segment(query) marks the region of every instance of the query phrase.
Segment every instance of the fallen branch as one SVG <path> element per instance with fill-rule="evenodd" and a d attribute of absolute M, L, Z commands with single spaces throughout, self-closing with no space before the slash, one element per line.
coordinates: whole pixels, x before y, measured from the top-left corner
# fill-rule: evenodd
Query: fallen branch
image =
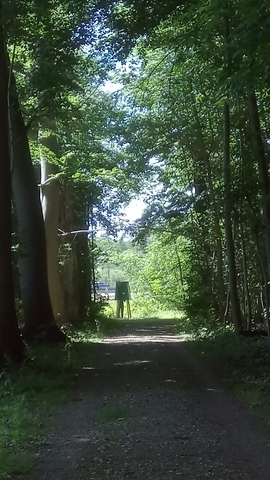
<path fill-rule="evenodd" d="M 78 230 L 67 232 L 62 231 L 64 230 L 58 229 L 58 232 L 61 232 L 57 234 L 60 236 L 67 236 L 72 234 L 76 235 L 77 234 L 84 233 L 91 234 L 91 231 L 89 230 Z"/>

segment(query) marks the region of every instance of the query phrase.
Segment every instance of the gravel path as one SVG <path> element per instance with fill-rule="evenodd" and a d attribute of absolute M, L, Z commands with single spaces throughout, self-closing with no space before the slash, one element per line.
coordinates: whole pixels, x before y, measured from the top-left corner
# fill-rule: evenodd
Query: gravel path
<path fill-rule="evenodd" d="M 31 475 L 27 476 L 27 480 L 73 480 L 77 479 L 92 480 L 154 479 L 159 480 L 181 479 L 190 480 L 199 479 L 234 480 L 243 479 L 270 480 L 270 439 L 256 420 L 251 417 L 211 374 L 202 362 L 191 353 L 187 345 L 174 335 L 172 322 L 143 323 L 130 321 L 124 323 L 121 330 L 92 347 L 94 351 L 91 360 L 77 376 L 72 400 L 62 406 L 57 419 L 57 426 L 42 447 Z"/>

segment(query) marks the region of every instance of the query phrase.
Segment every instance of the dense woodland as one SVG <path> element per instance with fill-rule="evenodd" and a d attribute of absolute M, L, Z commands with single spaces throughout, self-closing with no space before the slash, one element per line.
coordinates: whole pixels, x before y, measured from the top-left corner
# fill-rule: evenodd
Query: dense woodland
<path fill-rule="evenodd" d="M 191 0 L 156 2 L 137 0 L 42 0 L 14 1 L 0 0 L 0 55 L 2 67 L 0 73 L 0 214 L 1 222 L 0 251 L 0 357 L 20 361 L 24 358 L 25 344 L 66 342 L 61 326 L 69 322 L 79 326 L 86 318 L 93 319 L 96 313 L 94 283 L 110 264 L 119 269 L 113 281 L 123 276 L 131 281 L 135 297 L 146 297 L 150 309 L 158 305 L 185 313 L 193 321 L 206 326 L 233 325 L 236 334 L 257 329 L 270 332 L 270 183 L 269 179 L 270 135 L 269 87 L 270 79 L 270 2 L 266 0 Z M 123 208 L 138 195 L 144 199 L 146 208 L 141 218 L 129 225 L 123 214 Z M 119 237 L 126 234 L 130 240 L 121 244 Z M 104 238 L 97 237 L 100 230 L 107 232 Z M 103 86 L 114 85 L 113 93 Z"/>

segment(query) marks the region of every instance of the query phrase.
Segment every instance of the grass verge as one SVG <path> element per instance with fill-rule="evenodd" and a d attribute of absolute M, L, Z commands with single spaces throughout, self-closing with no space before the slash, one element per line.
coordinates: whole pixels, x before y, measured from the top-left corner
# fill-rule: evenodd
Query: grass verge
<path fill-rule="evenodd" d="M 116 321 L 104 318 L 99 318 L 96 332 L 86 324 L 81 330 L 73 329 L 69 334 L 69 340 L 66 346 L 42 347 L 29 348 L 27 359 L 21 367 L 0 372 L 0 480 L 6 479 L 14 475 L 21 475 L 27 473 L 33 464 L 38 446 L 42 441 L 42 434 L 45 428 L 53 422 L 53 410 L 56 405 L 62 403 L 68 396 L 69 392 L 68 387 L 75 372 L 85 363 L 90 362 L 93 348 L 92 344 L 100 339 L 105 334 L 118 325 Z"/>
<path fill-rule="evenodd" d="M 3 371 L 0 380 L 0 478 L 4 479 L 11 475 L 17 475 L 26 473 L 30 467 L 35 456 L 36 445 L 41 439 L 40 435 L 44 427 L 50 420 L 53 404 L 64 401 L 69 370 L 67 366 L 67 350 L 63 350 L 59 347 L 47 348 L 43 347 L 29 349 L 28 358 L 20 368 L 15 370 Z"/>
<path fill-rule="evenodd" d="M 229 329 L 222 329 L 215 331 L 208 331 L 204 329 L 197 330 L 196 333 L 182 324 L 182 332 L 190 343 L 192 349 L 209 363 L 213 371 L 225 380 L 228 386 L 234 391 L 256 416 L 262 419 L 267 426 L 270 427 L 270 405 L 269 401 L 270 393 L 270 339 L 263 337 L 256 337 L 249 338 L 235 335 L 233 331 Z"/>

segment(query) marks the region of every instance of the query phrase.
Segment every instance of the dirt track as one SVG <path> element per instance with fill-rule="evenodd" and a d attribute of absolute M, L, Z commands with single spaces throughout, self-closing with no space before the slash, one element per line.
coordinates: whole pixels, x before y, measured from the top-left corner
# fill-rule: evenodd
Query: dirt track
<path fill-rule="evenodd" d="M 120 332 L 114 334 L 102 343 L 94 345 L 94 354 L 77 377 L 72 400 L 60 408 L 56 427 L 40 451 L 35 468 L 26 480 L 73 480 L 77 479 L 90 480 L 155 479 L 159 480 L 182 479 L 188 480 L 199 479 L 234 480 L 243 479 L 270 480 L 270 439 L 259 424 L 223 389 L 200 360 L 191 353 L 187 345 L 174 335 L 172 322 L 144 323 L 125 322 Z"/>

